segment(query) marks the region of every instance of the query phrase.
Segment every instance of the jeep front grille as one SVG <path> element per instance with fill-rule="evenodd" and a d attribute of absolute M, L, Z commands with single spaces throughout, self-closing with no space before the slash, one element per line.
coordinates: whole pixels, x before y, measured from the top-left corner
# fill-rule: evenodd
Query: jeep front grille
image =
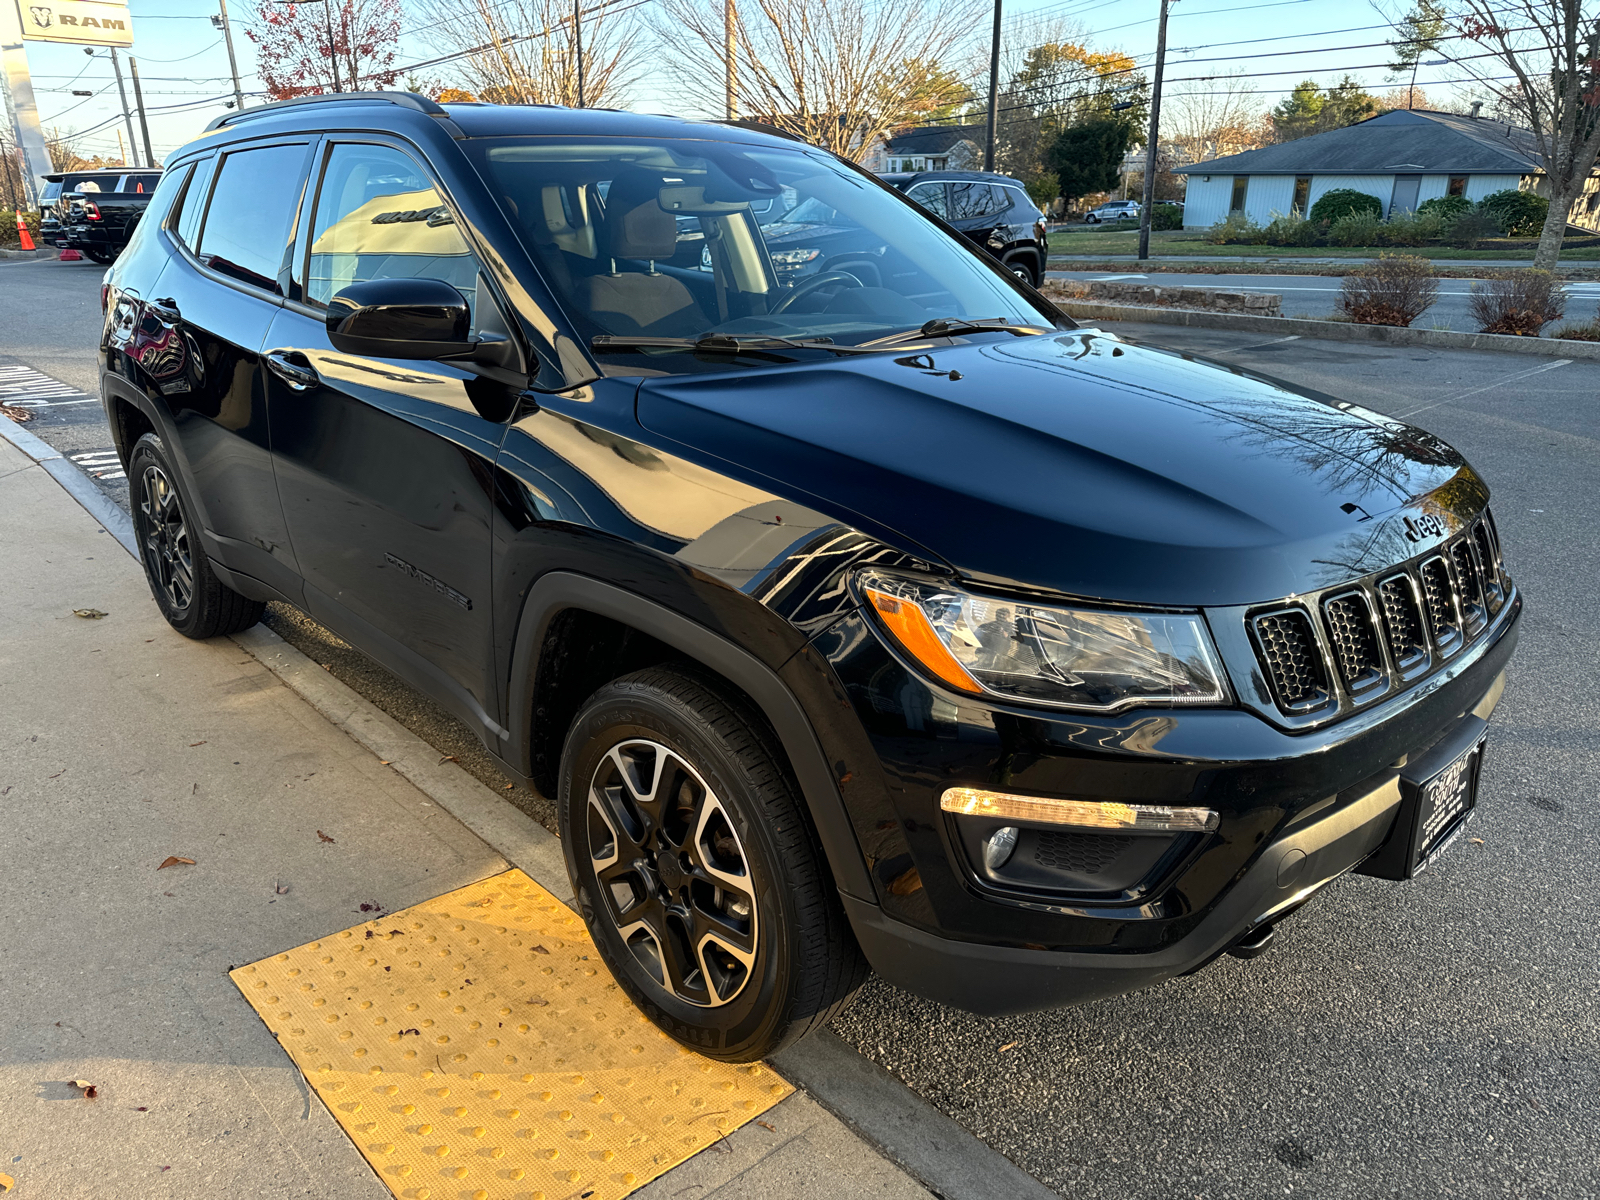
<path fill-rule="evenodd" d="M 1502 573 L 1494 528 L 1487 513 L 1438 551 L 1377 578 L 1292 602 L 1248 616 L 1249 631 L 1278 709 L 1297 717 L 1368 703 L 1411 685 L 1481 635 L 1506 602 L 1508 586 Z"/>

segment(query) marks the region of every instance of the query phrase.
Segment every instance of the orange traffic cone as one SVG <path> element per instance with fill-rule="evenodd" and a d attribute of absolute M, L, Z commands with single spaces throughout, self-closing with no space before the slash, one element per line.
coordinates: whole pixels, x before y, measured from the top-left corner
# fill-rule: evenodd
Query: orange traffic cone
<path fill-rule="evenodd" d="M 31 237 L 22 213 L 19 208 L 15 213 L 21 249 L 27 251 L 32 251 L 37 249 Z"/>

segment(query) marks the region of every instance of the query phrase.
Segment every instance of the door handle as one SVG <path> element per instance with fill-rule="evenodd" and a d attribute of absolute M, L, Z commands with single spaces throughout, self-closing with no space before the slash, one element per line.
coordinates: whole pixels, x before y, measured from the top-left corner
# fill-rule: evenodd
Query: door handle
<path fill-rule="evenodd" d="M 174 299 L 170 298 L 160 298 L 147 301 L 147 307 L 158 319 L 167 324 L 175 324 L 181 320 L 181 313 Z"/>
<path fill-rule="evenodd" d="M 303 353 L 290 350 L 274 350 L 266 353 L 265 360 L 269 369 L 287 383 L 292 390 L 304 391 L 319 385 L 320 378 Z"/>

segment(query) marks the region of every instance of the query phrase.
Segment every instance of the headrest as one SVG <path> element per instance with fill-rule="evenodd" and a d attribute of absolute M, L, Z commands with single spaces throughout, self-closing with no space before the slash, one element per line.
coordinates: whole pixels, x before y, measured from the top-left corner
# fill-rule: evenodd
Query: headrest
<path fill-rule="evenodd" d="M 670 259 L 676 251 L 677 229 L 675 217 L 661 208 L 658 197 L 664 180 L 660 174 L 639 168 L 631 168 L 621 172 L 613 179 L 606 198 L 606 230 L 607 252 L 611 258 L 658 260 Z"/>

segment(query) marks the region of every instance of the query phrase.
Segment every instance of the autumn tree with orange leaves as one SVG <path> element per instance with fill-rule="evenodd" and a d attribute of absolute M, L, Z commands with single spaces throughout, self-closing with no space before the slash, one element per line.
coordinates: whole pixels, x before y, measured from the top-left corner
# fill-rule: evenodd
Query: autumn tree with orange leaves
<path fill-rule="evenodd" d="M 257 47 L 257 71 L 271 99 L 278 100 L 325 93 L 375 90 L 393 86 L 398 75 L 394 68 L 401 28 L 401 0 L 314 0 L 310 3 L 277 3 L 272 0 L 260 0 L 245 33 Z"/>

